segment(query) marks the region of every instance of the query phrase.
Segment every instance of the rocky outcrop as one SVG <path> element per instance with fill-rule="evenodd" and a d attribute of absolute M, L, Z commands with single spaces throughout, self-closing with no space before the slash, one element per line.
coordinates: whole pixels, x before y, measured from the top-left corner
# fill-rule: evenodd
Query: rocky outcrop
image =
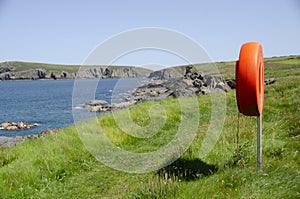
<path fill-rule="evenodd" d="M 177 98 L 178 97 L 187 97 L 195 95 L 199 95 L 213 93 L 222 91 L 226 91 L 231 88 L 229 88 L 221 76 L 213 75 L 209 75 L 199 72 L 192 72 L 191 66 L 187 66 L 186 71 L 183 77 L 171 78 L 164 81 L 154 81 L 153 83 L 139 87 L 132 91 L 131 95 L 128 99 L 129 101 L 133 100 L 134 101 L 157 100 L 161 100 L 166 98 L 170 96 Z"/>
<path fill-rule="evenodd" d="M 37 124 L 33 124 L 25 122 L 21 122 L 23 121 L 19 122 L 4 122 L 0 124 L 0 128 L 7 131 L 17 130 L 21 130 L 33 128 L 33 127 L 37 126 Z"/>
<path fill-rule="evenodd" d="M 103 100 L 93 100 L 89 102 L 84 105 L 83 104 L 83 108 L 87 108 L 88 109 L 92 112 L 102 112 L 111 111 L 113 109 L 113 105 L 108 103 L 107 101 Z"/>
<path fill-rule="evenodd" d="M 11 80 L 12 79 L 9 74 L 5 74 L 1 79 L 2 80 Z"/>
<path fill-rule="evenodd" d="M 127 101 L 116 104 L 111 104 L 106 101 L 102 100 L 93 100 L 85 104 L 83 107 L 88 109 L 92 112 L 106 112 L 124 108 L 135 104 L 144 101 L 158 101 L 164 99 L 168 97 L 188 97 L 196 95 L 203 95 L 213 93 L 222 92 L 226 92 L 230 89 L 235 89 L 235 80 L 231 79 L 223 80 L 222 76 L 204 74 L 200 72 L 191 72 L 190 68 L 187 66 L 185 75 L 183 77 L 167 79 L 168 80 L 153 80 L 153 82 L 149 84 L 141 86 L 129 92 L 130 96 L 125 98 Z M 265 84 L 268 85 L 273 83 L 276 81 L 273 77 L 269 79 L 265 79 Z"/>
<path fill-rule="evenodd" d="M 236 87 L 236 83 L 235 79 L 227 79 L 225 80 L 227 84 L 231 89 L 235 89 Z"/>
<path fill-rule="evenodd" d="M 157 71 L 155 71 L 151 73 L 150 72 L 149 78 L 153 80 L 164 80 L 176 78 L 179 78 L 183 76 L 183 74 L 179 67 L 175 68 L 174 66 L 173 68 L 169 68 Z"/>
<path fill-rule="evenodd" d="M 82 69 L 73 75 L 77 78 L 82 79 L 101 78 L 103 79 L 108 78 L 133 78 L 144 77 L 148 77 L 151 71 L 146 69 L 130 67 L 112 67 L 108 68 L 104 67 L 97 67 L 99 68 Z"/>
<path fill-rule="evenodd" d="M 37 74 L 39 79 L 43 79 L 46 78 L 46 73 L 42 70 L 37 70 Z"/>
<path fill-rule="evenodd" d="M 133 105 L 137 103 L 138 102 L 133 100 L 129 101 L 123 102 L 115 104 L 111 104 L 106 101 L 102 100 L 93 100 L 83 105 L 83 108 L 86 108 L 90 110 L 88 111 L 95 112 L 106 112 L 113 111 L 119 109 L 125 108 L 129 106 Z"/>
<path fill-rule="evenodd" d="M 129 92 L 130 96 L 125 99 L 128 101 L 117 104 L 109 104 L 108 102 L 101 100 L 94 100 L 83 106 L 93 112 L 101 112 L 112 111 L 118 109 L 124 108 L 142 101 L 154 100 L 156 101 L 164 99 L 171 96 L 176 98 L 181 97 L 187 97 L 195 95 L 200 95 L 218 92 L 224 92 L 230 89 L 222 78 L 222 77 L 214 75 L 207 75 L 200 72 L 192 72 L 191 67 L 187 66 L 185 74 L 180 77 L 165 79 L 167 80 L 155 80 L 151 83 L 137 88 Z"/>
<path fill-rule="evenodd" d="M 73 75 L 73 77 L 66 72 L 62 71 L 47 71 L 43 69 L 28 69 L 30 70 L 18 71 L 13 71 L 5 72 L 0 74 L 0 80 L 4 81 L 5 80 L 29 80 L 48 79 L 52 79 L 56 80 L 57 79 L 71 79 L 75 77 Z"/>
<path fill-rule="evenodd" d="M 2 67 L 4 68 L 0 68 L 0 75 L 2 73 L 6 73 L 11 71 L 11 69 L 6 67 Z"/>
<path fill-rule="evenodd" d="M 53 129 L 49 129 L 41 132 L 40 134 L 36 135 L 36 137 L 46 137 L 46 136 L 58 133 L 61 129 L 62 128 L 55 128 Z"/>
<path fill-rule="evenodd" d="M 264 84 L 267 85 L 273 84 L 277 81 L 276 80 L 275 78 L 268 78 L 264 80 Z"/>

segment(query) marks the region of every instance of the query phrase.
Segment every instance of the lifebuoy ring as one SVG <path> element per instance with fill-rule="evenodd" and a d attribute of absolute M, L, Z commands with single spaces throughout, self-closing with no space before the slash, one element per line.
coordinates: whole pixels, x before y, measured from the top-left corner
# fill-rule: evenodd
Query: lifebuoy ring
<path fill-rule="evenodd" d="M 260 43 L 254 42 L 250 42 L 242 45 L 239 56 L 239 59 L 236 64 L 236 96 L 239 112 L 245 115 L 250 116 L 257 116 L 261 114 L 263 109 L 264 97 L 264 62 L 263 58 L 262 47 Z"/>

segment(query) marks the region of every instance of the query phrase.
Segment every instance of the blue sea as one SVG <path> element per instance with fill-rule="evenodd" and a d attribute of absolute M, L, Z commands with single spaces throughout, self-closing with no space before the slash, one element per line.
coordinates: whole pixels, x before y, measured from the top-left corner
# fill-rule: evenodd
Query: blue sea
<path fill-rule="evenodd" d="M 76 121 L 83 120 L 96 116 L 96 113 L 91 113 L 82 107 L 83 104 L 91 100 L 98 99 L 107 101 L 111 103 L 123 102 L 126 95 L 130 95 L 126 92 L 146 83 L 147 79 L 145 78 L 131 78 L 126 79 L 76 80 L 58 80 L 16 81 L 6 81 L 0 82 L 0 89 L 1 93 L 0 104 L 0 123 L 5 122 L 13 122 L 21 121 L 38 124 L 39 125 L 29 130 L 8 131 L 0 130 L 0 136 L 14 137 L 34 134 L 38 134 L 45 130 L 69 126 L 74 124 L 73 114 L 76 113 Z M 89 89 L 96 85 L 94 89 Z"/>

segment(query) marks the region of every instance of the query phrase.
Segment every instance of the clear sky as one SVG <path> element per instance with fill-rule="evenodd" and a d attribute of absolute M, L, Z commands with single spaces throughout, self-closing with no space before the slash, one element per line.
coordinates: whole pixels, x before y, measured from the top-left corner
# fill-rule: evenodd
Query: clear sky
<path fill-rule="evenodd" d="M 108 0 L 104 1 L 98 0 L 44 0 L 0 0 L 0 61 L 24 61 L 69 64 L 81 64 L 93 49 L 102 42 L 114 35 L 132 29 L 146 27 L 157 27 L 175 30 L 184 34 L 196 41 L 205 49 L 213 61 L 237 60 L 241 44 L 250 41 L 257 41 L 262 43 L 265 57 L 300 54 L 300 0 L 214 0 L 196 1 L 188 0 L 184 1 L 168 0 Z M 168 56 L 149 56 L 147 61 L 132 56 L 127 59 L 123 59 L 123 63 L 117 64 L 132 65 L 141 65 L 149 62 L 165 64 L 181 64 Z"/>

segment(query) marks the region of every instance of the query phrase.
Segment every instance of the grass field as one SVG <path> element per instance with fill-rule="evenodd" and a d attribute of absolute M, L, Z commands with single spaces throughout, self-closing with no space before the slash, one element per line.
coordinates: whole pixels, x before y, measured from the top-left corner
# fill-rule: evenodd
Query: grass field
<path fill-rule="evenodd" d="M 234 89 L 226 94 L 226 120 L 219 138 L 215 146 L 208 156 L 202 159 L 199 158 L 199 151 L 208 128 L 211 114 L 210 109 L 211 103 L 209 95 L 197 97 L 201 117 L 196 138 L 188 149 L 177 161 L 162 169 L 144 174 L 131 174 L 109 168 L 98 162 L 84 146 L 74 126 L 63 129 L 56 134 L 36 139 L 28 140 L 10 148 L 1 148 L 0 155 L 0 198 L 300 198 L 300 105 L 300 68 L 299 57 L 285 57 L 281 58 L 269 58 L 265 60 L 266 77 L 276 77 L 277 81 L 273 84 L 265 87 L 265 103 L 263 119 L 263 170 L 258 173 L 256 165 L 256 118 L 239 115 L 237 109 Z M 123 133 L 116 123 L 113 116 L 108 114 L 97 118 L 106 136 L 118 147 L 134 152 L 145 152 L 154 151 L 168 143 L 175 136 L 180 124 L 180 107 L 176 99 L 169 98 L 160 102 L 144 102 L 129 108 L 132 120 L 141 126 L 145 126 L 151 122 L 151 117 L 147 114 L 152 107 L 158 105 L 165 108 L 165 114 L 155 116 L 155 120 L 163 120 L 167 118 L 163 127 L 156 135 L 150 138 L 137 138 Z M 234 77 L 234 62 L 217 64 L 224 77 Z M 78 124 L 93 130 L 93 124 L 89 125 L 89 122 Z M 123 114 L 127 110 L 122 110 L 117 114 Z M 193 114 L 187 117 L 193 118 Z M 239 133 L 237 137 L 238 125 Z"/>

